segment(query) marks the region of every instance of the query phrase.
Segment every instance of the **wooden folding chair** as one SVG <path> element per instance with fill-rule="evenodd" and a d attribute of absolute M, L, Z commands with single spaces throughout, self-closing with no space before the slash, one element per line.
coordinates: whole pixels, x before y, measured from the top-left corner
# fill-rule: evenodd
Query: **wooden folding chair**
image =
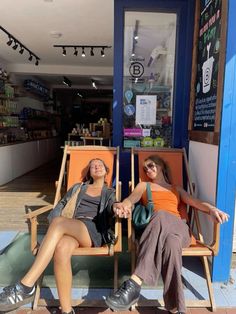
<path fill-rule="evenodd" d="M 187 218 L 191 226 L 191 229 L 196 229 L 190 247 L 182 249 L 182 256 L 197 256 L 201 258 L 203 264 L 209 295 L 209 300 L 186 300 L 186 305 L 192 307 L 211 307 L 212 311 L 216 310 L 210 271 L 208 261 L 208 257 L 217 255 L 219 246 L 219 223 L 214 223 L 213 234 L 212 236 L 213 240 L 211 246 L 204 243 L 199 217 L 198 210 L 192 208 L 188 208 L 182 204 L 180 209 L 181 217 Z M 137 154 L 138 164 L 138 175 L 139 181 L 145 181 L 147 179 L 143 170 L 143 163 L 145 159 L 151 155 L 158 155 L 168 164 L 170 171 L 173 185 L 183 186 L 183 175 L 186 174 L 188 187 L 190 194 L 193 195 L 193 185 L 191 179 L 186 153 L 184 149 L 158 149 L 146 148 L 148 149 L 140 148 L 133 148 L 131 152 L 131 189 L 133 190 L 135 186 L 135 157 Z M 135 232 L 130 218 L 128 221 L 128 245 L 131 255 L 132 273 L 135 266 L 135 257 L 136 249 Z"/>
<path fill-rule="evenodd" d="M 103 160 L 110 170 L 105 179 L 109 187 L 113 186 L 113 179 L 115 178 L 116 199 L 120 200 L 121 196 L 121 184 L 119 181 L 119 148 L 99 146 L 65 146 L 60 172 L 59 179 L 56 183 L 56 193 L 54 203 L 55 204 L 46 206 L 31 212 L 26 215 L 26 218 L 29 219 L 31 228 L 31 250 L 34 255 L 37 253 L 38 245 L 37 236 L 37 230 L 41 231 L 48 227 L 47 218 L 48 212 L 57 204 L 61 197 L 61 191 L 63 187 L 63 180 L 64 174 L 66 171 L 67 183 L 66 191 L 74 184 L 83 180 L 83 169 L 87 166 L 89 161 L 94 158 L 99 158 Z M 118 240 L 114 245 L 103 245 L 102 247 L 80 248 L 76 248 L 73 255 L 88 256 L 88 255 L 95 256 L 114 256 L 114 288 L 117 288 L 118 276 L 118 253 L 122 251 L 122 232 L 120 219 L 116 218 L 115 225 L 115 235 Z M 58 300 L 50 300 L 40 299 L 40 289 L 43 275 L 38 282 L 37 285 L 35 297 L 33 304 L 33 309 L 36 309 L 38 305 L 49 305 L 58 304 Z M 85 300 L 73 300 L 73 305 L 78 305 Z M 47 213 L 42 220 L 39 215 Z M 39 225 L 39 219 L 43 223 L 44 227 Z"/>

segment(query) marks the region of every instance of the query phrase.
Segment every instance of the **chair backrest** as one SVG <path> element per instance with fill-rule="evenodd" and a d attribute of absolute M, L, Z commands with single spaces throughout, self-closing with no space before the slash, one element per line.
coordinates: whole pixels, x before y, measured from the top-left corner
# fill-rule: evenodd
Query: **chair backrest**
<path fill-rule="evenodd" d="M 134 189 L 135 183 L 135 165 L 134 156 L 137 155 L 138 161 L 138 181 L 147 181 L 147 177 L 143 169 L 143 163 L 148 157 L 152 155 L 156 155 L 163 159 L 168 166 L 172 184 L 183 187 L 183 172 L 185 168 L 185 153 L 183 149 L 159 148 L 133 148 L 131 155 L 131 178 L 132 190 Z M 182 218 L 189 220 L 192 218 L 188 217 L 186 204 L 180 203 L 179 207 L 179 211 Z"/>
<path fill-rule="evenodd" d="M 60 193 L 62 185 L 63 177 L 66 172 L 67 184 L 67 190 L 74 184 L 82 181 L 86 172 L 88 164 L 91 159 L 98 158 L 104 161 L 108 167 L 109 171 L 106 177 L 106 182 L 111 188 L 114 184 L 113 180 L 115 177 L 115 187 L 119 186 L 118 185 L 119 179 L 119 147 L 91 146 L 65 146 L 62 164 L 55 198 L 54 205 L 59 201 L 60 197 Z"/>
<path fill-rule="evenodd" d="M 135 148 L 134 153 L 137 153 L 138 157 L 138 162 L 139 180 L 144 181 L 148 180 L 143 169 L 143 163 L 145 159 L 152 155 L 157 155 L 164 160 L 166 164 L 167 164 L 170 171 L 171 179 L 171 183 L 175 185 L 182 186 L 183 186 L 183 151 L 182 149 L 178 150 L 154 150 L 156 151 L 150 150 L 136 150 Z"/>

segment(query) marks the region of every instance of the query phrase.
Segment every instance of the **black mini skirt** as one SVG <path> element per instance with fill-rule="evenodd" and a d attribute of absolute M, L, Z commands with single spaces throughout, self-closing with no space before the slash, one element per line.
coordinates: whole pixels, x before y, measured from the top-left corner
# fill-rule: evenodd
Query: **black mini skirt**
<path fill-rule="evenodd" d="M 100 232 L 98 232 L 96 225 L 94 221 L 88 218 L 79 218 L 79 220 L 83 222 L 87 228 L 89 234 L 93 245 L 93 247 L 101 247 L 102 245 L 102 237 Z"/>

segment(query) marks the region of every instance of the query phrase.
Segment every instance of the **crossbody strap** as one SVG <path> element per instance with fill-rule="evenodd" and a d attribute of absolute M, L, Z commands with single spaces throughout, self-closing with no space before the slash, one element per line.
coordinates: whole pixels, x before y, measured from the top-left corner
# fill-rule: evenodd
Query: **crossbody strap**
<path fill-rule="evenodd" d="M 78 207 L 80 202 L 81 202 L 81 197 L 78 203 L 77 205 L 77 202 L 78 196 L 81 191 L 81 188 L 84 187 L 84 183 L 81 183 L 77 189 L 73 194 L 66 204 L 62 211 L 61 215 L 64 217 L 71 218 L 73 218 L 75 213 L 76 207 Z"/>
<path fill-rule="evenodd" d="M 151 189 L 150 183 L 148 181 L 146 185 L 146 190 L 148 203 L 152 203 L 153 204 L 152 194 Z"/>

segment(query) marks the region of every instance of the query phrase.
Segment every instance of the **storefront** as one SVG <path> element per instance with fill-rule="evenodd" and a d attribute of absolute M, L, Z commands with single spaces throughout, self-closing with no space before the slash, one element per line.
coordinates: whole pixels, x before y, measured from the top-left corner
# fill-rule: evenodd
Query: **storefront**
<path fill-rule="evenodd" d="M 235 22 L 232 17 L 235 10 L 235 3 L 231 1 L 152 1 L 142 1 L 125 0 L 115 1 L 114 60 L 114 98 L 113 109 L 114 125 L 113 146 L 119 145 L 122 149 L 121 165 L 124 170 L 121 176 L 124 182 L 128 181 L 129 167 L 129 148 L 139 146 L 160 147 L 185 147 L 188 153 L 194 182 L 198 188 L 196 192 L 198 197 L 214 203 L 223 210 L 229 213 L 231 217 L 230 222 L 221 227 L 221 236 L 220 253 L 213 261 L 212 276 L 214 281 L 227 281 L 229 277 L 232 249 L 233 228 L 235 205 L 235 133 L 233 129 L 235 122 L 235 105 L 235 88 L 233 84 L 235 77 L 235 43 L 232 36 Z M 210 227 L 207 221 L 205 231 Z"/>

